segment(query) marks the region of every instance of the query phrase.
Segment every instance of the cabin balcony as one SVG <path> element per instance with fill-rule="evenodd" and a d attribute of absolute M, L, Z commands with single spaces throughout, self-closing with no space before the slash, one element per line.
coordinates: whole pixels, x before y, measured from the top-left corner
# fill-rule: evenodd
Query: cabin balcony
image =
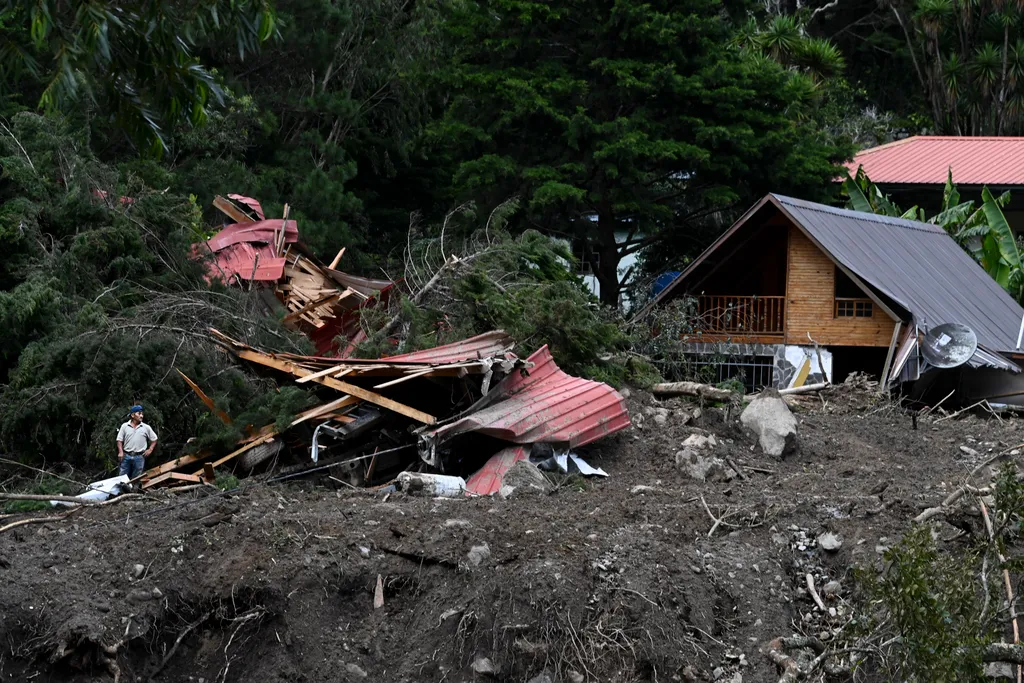
<path fill-rule="evenodd" d="M 743 338 L 761 342 L 774 343 L 782 342 L 785 332 L 785 296 L 744 296 L 700 295 L 698 299 L 699 326 L 704 336 L 713 337 Z"/>

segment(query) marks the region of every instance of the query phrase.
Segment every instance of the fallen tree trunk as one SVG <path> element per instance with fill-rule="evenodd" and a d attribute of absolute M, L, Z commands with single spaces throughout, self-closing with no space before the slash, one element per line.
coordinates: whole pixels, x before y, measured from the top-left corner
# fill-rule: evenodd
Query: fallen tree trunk
<path fill-rule="evenodd" d="M 683 381 L 679 382 L 657 384 L 652 387 L 653 395 L 666 398 L 684 395 L 718 401 L 730 401 L 734 395 L 731 391 L 695 382 Z"/>
<path fill-rule="evenodd" d="M 827 383 L 818 383 L 799 387 L 783 389 L 779 390 L 779 394 L 783 396 L 814 392 L 824 389 L 829 386 Z"/>

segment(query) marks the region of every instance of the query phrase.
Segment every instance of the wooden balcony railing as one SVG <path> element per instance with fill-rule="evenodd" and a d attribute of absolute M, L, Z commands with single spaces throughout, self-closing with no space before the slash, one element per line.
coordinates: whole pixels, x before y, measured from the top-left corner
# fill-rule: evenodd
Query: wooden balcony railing
<path fill-rule="evenodd" d="M 701 295 L 698 300 L 698 311 L 704 332 L 710 334 L 727 334 L 737 336 L 749 335 L 768 336 L 783 336 L 785 329 L 784 296 L 735 296 Z"/>

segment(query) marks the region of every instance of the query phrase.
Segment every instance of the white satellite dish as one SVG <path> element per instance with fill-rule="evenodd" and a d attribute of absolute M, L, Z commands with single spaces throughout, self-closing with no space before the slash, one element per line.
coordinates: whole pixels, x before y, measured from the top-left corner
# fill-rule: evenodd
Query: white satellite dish
<path fill-rule="evenodd" d="M 978 344 L 976 334 L 967 326 L 957 323 L 945 323 L 929 330 L 922 340 L 920 348 L 926 362 L 930 365 L 937 368 L 953 368 L 964 364 L 973 356 L 977 349 Z"/>

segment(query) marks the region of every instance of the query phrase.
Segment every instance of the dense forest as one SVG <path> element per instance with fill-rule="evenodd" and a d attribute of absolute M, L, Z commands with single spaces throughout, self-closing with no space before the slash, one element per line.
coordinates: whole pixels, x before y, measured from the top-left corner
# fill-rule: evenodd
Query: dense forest
<path fill-rule="evenodd" d="M 1024 90 L 1024 44 L 1019 6 L 985 0 L 966 6 L 948 0 L 791 2 L 726 0 L 211 0 L 7 2 L 0 11 L 0 323 L 0 439 L 5 452 L 28 460 L 112 463 L 112 432 L 128 405 L 142 400 L 171 452 L 211 427 L 174 370 L 199 378 L 225 409 L 255 422 L 295 409 L 304 399 L 243 375 L 206 341 L 208 326 L 277 350 L 308 350 L 308 342 L 261 312 L 253 292 L 207 284 L 189 246 L 213 233 L 224 220 L 210 206 L 215 195 L 238 193 L 258 198 L 274 217 L 288 204 L 304 241 L 326 261 L 345 246 L 342 270 L 370 277 L 401 277 L 410 256 L 429 249 L 444 225 L 448 241 L 472 250 L 485 229 L 487 254 L 459 272 L 443 302 L 403 309 L 403 344 L 425 346 L 450 336 L 503 326 L 531 343 L 550 342 L 560 362 L 574 371 L 621 381 L 623 372 L 604 361 L 629 345 L 616 309 L 624 293 L 642 301 L 652 277 L 696 254 L 754 200 L 768 191 L 838 202 L 837 167 L 859 148 L 918 133 L 1019 134 Z M 588 264 L 600 284 L 598 300 L 557 263 L 574 255 Z M 636 253 L 639 266 L 622 275 L 618 263 Z M 495 286 L 496 269 L 522 286 Z"/>

